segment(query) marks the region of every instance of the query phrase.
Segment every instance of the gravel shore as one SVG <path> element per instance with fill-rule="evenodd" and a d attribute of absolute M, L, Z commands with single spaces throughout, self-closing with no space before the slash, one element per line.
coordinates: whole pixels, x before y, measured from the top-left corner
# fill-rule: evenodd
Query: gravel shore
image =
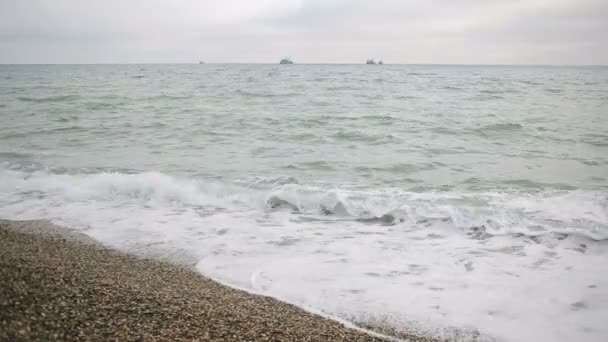
<path fill-rule="evenodd" d="M 58 340 L 65 341 L 95 340 L 146 341 L 154 340 L 255 341 L 383 341 L 381 339 L 274 299 L 233 289 L 208 279 L 189 269 L 164 262 L 140 258 L 102 247 L 82 234 L 72 233 L 42 221 L 0 221 L 0 341 Z M 405 336 L 414 341 L 428 341 L 415 336 Z"/>

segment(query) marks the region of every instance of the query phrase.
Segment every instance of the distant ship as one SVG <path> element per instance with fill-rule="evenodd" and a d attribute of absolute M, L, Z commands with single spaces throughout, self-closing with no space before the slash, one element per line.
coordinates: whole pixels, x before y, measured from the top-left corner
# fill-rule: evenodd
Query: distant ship
<path fill-rule="evenodd" d="M 281 58 L 280 64 L 294 64 L 292 60 L 288 58 L 283 58 L 282 60 Z"/>
<path fill-rule="evenodd" d="M 201 60 L 200 62 L 199 60 L 199 64 L 205 64 L 205 62 Z"/>
<path fill-rule="evenodd" d="M 374 65 L 379 64 L 377 65 L 382 65 L 384 64 L 382 60 L 380 60 L 376 63 L 374 59 L 368 59 L 366 62 L 366 64 L 370 65 Z"/>

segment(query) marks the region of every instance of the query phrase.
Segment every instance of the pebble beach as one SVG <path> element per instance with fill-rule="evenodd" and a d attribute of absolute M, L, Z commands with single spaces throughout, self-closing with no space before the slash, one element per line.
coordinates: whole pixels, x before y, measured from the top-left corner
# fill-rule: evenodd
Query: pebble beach
<path fill-rule="evenodd" d="M 65 341 L 96 340 L 109 340 L 238 341 L 383 341 L 382 336 L 374 336 L 345 326 L 340 323 L 305 311 L 295 306 L 264 296 L 254 295 L 222 285 L 184 267 L 161 261 L 140 258 L 105 248 L 84 235 L 71 232 L 42 221 L 0 221 L 0 268 L 3 275 L 0 279 L 0 341 L 60 340 Z M 428 339 L 409 336 L 410 340 L 424 341 Z"/>

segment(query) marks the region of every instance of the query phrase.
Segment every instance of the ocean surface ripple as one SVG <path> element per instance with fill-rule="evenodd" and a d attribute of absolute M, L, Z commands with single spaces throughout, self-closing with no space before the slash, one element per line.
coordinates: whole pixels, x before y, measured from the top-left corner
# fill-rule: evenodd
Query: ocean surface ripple
<path fill-rule="evenodd" d="M 431 66 L 401 65 L 209 65 L 126 65 L 0 66 L 0 217 L 11 219 L 46 219 L 79 230 L 113 247 L 132 252 L 193 260 L 202 273 L 226 283 L 273 296 L 368 326 L 383 326 L 398 330 L 421 329 L 446 338 L 479 341 L 605 341 L 608 336 L 608 275 L 605 270 L 608 251 L 608 67 Z"/>

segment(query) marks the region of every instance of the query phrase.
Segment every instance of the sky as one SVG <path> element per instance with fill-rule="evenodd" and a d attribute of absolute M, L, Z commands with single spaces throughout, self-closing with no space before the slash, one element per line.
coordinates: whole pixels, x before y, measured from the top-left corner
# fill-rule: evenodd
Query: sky
<path fill-rule="evenodd" d="M 608 0 L 323 0 L 15 0 L 0 0 L 0 63 L 197 63 L 200 59 L 210 63 L 275 63 L 283 57 L 290 57 L 297 63 L 362 63 L 369 58 L 381 59 L 388 63 L 478 64 L 562 64 L 608 65 Z"/>

